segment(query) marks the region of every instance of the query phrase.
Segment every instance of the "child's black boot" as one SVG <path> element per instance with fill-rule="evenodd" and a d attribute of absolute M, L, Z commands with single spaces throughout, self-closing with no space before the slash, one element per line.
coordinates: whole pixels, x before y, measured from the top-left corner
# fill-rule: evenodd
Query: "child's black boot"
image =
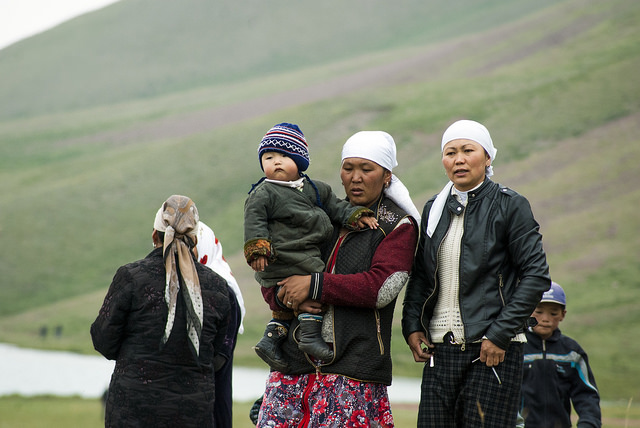
<path fill-rule="evenodd" d="M 334 355 L 333 351 L 326 342 L 322 339 L 322 323 L 323 317 L 318 315 L 306 314 L 300 314 L 298 317 L 300 327 L 300 331 L 298 348 L 302 351 L 315 357 L 323 361 L 328 361 L 332 360 Z"/>
<path fill-rule="evenodd" d="M 280 347 L 287 337 L 288 330 L 288 326 L 280 322 L 272 320 L 272 321 L 268 323 L 262 338 L 254 348 L 255 351 L 259 357 L 263 360 L 272 368 L 283 373 L 288 371 L 288 363 L 283 359 Z"/>

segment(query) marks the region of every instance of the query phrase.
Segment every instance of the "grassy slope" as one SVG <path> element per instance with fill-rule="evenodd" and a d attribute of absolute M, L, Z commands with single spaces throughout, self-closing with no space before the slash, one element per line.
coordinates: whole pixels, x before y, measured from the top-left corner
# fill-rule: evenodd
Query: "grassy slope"
<path fill-rule="evenodd" d="M 444 178 L 438 158 L 438 138 L 445 126 L 457 117 L 473 117 L 487 124 L 499 149 L 495 178 L 528 196 L 540 222 L 553 275 L 569 292 L 569 314 L 562 327 L 588 350 L 603 396 L 608 399 L 638 397 L 638 387 L 628 380 L 640 377 L 635 359 L 640 345 L 625 339 L 640 329 L 638 264 L 640 220 L 635 212 L 640 196 L 635 184 L 639 179 L 640 86 L 632 78 L 640 66 L 638 21 L 640 9 L 634 2 L 616 1 L 603 4 L 587 0 L 561 3 L 550 9 L 475 35 L 358 56 L 351 59 L 236 85 L 223 85 L 106 107 L 0 122 L 0 183 L 1 216 L 0 235 L 4 244 L 0 250 L 0 340 L 24 345 L 91 351 L 86 328 L 95 315 L 106 286 L 117 266 L 142 256 L 149 249 L 152 214 L 169 193 L 190 194 L 223 242 L 244 291 L 250 315 L 236 352 L 239 365 L 258 364 L 250 349 L 260 333 L 267 314 L 240 254 L 242 203 L 249 184 L 259 178 L 255 149 L 259 137 L 276 121 L 289 120 L 301 123 L 312 149 L 312 175 L 338 186 L 336 170 L 340 145 L 356 129 L 387 129 L 397 140 L 401 167 L 397 170 L 419 206 L 440 188 Z M 349 73 L 366 78 L 359 69 L 409 62 L 412 66 L 387 68 L 384 81 L 306 104 L 299 92 L 299 105 L 265 114 L 258 113 L 232 125 L 207 128 L 193 135 L 178 126 L 184 120 L 191 128 L 201 126 L 196 112 L 205 108 L 204 121 L 221 113 L 214 108 L 250 99 L 252 93 L 276 101 L 275 88 L 302 87 L 329 79 L 336 82 Z M 417 375 L 419 367 L 412 363 L 398 334 L 393 347 L 396 374 Z M 40 341 L 36 332 L 41 324 L 64 325 L 64 338 Z M 168 125 L 167 138 L 152 133 L 162 124 Z"/>
<path fill-rule="evenodd" d="M 43 426 L 43 421 L 47 421 L 47 428 L 71 427 L 99 428 L 104 426 L 103 411 L 100 401 L 95 399 L 83 399 L 76 397 L 51 397 L 47 396 L 28 398 L 10 396 L 0 398 L 0 411 L 4 417 L 0 421 L 0 428 L 39 428 Z M 604 405 L 603 410 L 603 423 L 606 428 L 627 428 L 640 426 L 640 407 L 629 407 L 626 402 L 614 405 Z M 416 426 L 417 418 L 417 411 L 416 406 L 408 406 L 400 404 L 391 403 L 395 426 L 400 427 L 411 427 Z M 234 403 L 233 410 L 233 427 L 238 428 L 253 427 L 249 419 L 248 414 L 252 403 Z"/>
<path fill-rule="evenodd" d="M 217 84 L 227 84 L 323 64 L 386 48 L 418 44 L 485 29 L 545 6 L 544 2 L 481 0 L 462 2 L 403 0 L 392 2 L 357 0 L 346 2 L 335 0 L 316 2 L 309 0 L 297 1 L 294 6 L 283 0 L 268 2 L 253 0 L 243 2 L 241 7 L 234 1 L 185 0 L 180 2 L 166 0 L 139 0 L 120 2 L 49 31 L 46 36 L 27 40 L 0 52 L 0 99 L 12 101 L 0 104 L 0 119 L 129 100 L 133 98 L 144 98 Z"/>

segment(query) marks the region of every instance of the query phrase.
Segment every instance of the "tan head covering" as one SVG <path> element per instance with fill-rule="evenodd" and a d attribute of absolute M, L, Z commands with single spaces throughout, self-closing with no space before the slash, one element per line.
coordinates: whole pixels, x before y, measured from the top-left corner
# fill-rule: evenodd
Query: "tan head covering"
<path fill-rule="evenodd" d="M 166 343 L 171 333 L 175 318 L 177 297 L 180 286 L 180 280 L 178 276 L 178 267 L 185 289 L 182 294 L 186 305 L 187 313 L 187 333 L 197 355 L 199 355 L 199 343 L 201 335 L 203 319 L 203 305 L 200 284 L 190 247 L 196 246 L 199 217 L 197 208 L 191 199 L 185 196 L 174 195 L 167 199 L 157 213 L 154 223 L 154 229 L 164 233 L 163 254 L 166 273 L 165 298 L 168 309 L 168 315 L 162 343 Z"/>

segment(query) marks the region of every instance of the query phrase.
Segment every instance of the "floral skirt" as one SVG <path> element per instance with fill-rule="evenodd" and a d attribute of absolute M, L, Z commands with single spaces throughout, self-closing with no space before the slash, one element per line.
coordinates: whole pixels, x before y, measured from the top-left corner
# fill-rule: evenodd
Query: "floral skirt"
<path fill-rule="evenodd" d="M 260 410 L 257 427 L 283 428 L 354 427 L 394 427 L 387 391 L 387 385 L 361 382 L 339 375 L 329 375 L 315 374 L 289 376 L 273 370 L 269 376 L 262 406 Z"/>

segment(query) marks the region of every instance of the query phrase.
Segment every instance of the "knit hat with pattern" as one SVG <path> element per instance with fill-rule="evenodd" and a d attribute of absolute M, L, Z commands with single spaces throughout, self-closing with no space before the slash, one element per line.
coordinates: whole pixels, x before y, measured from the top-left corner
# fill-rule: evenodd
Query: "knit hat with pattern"
<path fill-rule="evenodd" d="M 262 139 L 258 148 L 258 157 L 260 165 L 263 170 L 261 159 L 264 152 L 274 151 L 284 154 L 292 158 L 298 167 L 300 174 L 308 168 L 310 161 L 308 146 L 305 138 L 301 130 L 297 125 L 288 123 L 280 123 L 271 128 Z"/>

